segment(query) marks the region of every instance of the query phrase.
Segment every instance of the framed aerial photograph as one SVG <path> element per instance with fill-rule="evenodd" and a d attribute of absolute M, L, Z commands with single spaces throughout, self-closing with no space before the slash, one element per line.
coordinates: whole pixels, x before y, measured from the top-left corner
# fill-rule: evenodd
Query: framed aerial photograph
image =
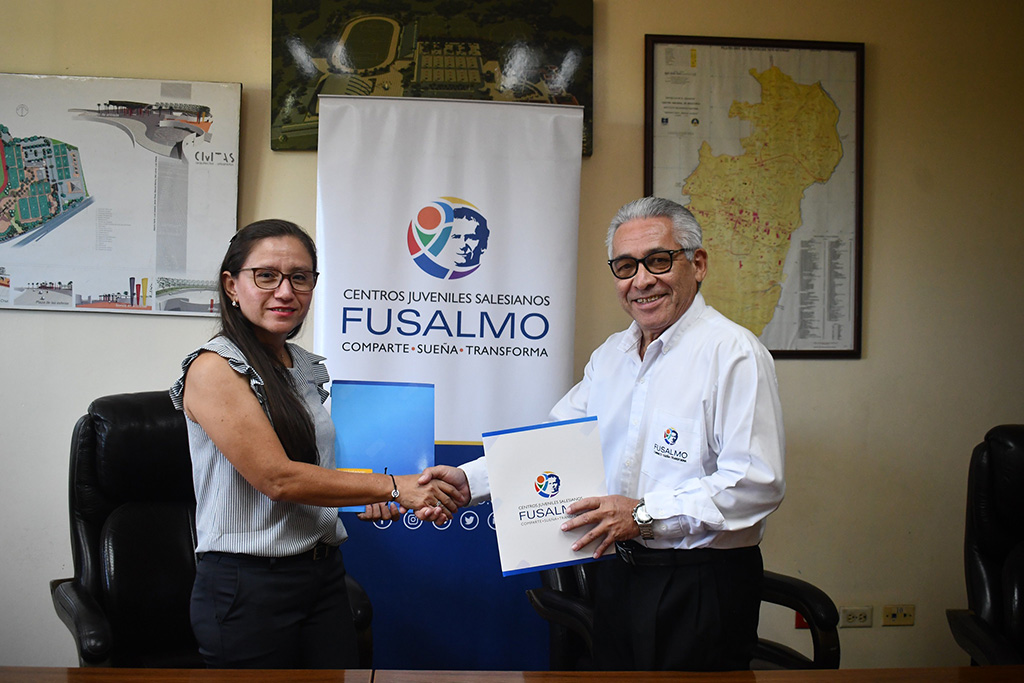
<path fill-rule="evenodd" d="M 537 0 L 526 4 L 518 0 L 483 0 L 467 4 L 441 0 L 412 0 L 402 3 L 360 0 L 274 0 L 272 32 L 271 148 L 275 150 L 312 150 L 317 148 L 318 96 L 337 95 L 473 99 L 548 104 L 579 105 L 584 108 L 583 155 L 593 154 L 593 0 Z"/>
<path fill-rule="evenodd" d="M 0 74 L 0 309 L 210 316 L 219 313 L 218 274 L 220 258 L 236 228 L 241 84 L 181 81 L 12 74 Z"/>
<path fill-rule="evenodd" d="M 701 290 L 710 305 L 753 332 L 777 358 L 861 358 L 862 220 L 864 44 L 856 43 L 649 35 L 645 36 L 645 194 L 665 197 L 687 205 L 702 227 L 710 268 Z"/>

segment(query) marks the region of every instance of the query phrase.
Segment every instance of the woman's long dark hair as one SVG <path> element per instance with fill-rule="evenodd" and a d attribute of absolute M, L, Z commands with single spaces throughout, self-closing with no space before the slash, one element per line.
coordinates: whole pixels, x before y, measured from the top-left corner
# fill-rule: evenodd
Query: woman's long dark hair
<path fill-rule="evenodd" d="M 238 308 L 232 305 L 221 274 L 219 278 L 221 327 L 219 334 L 226 337 L 239 347 L 246 359 L 263 380 L 266 399 L 266 410 L 286 453 L 291 460 L 310 463 L 318 463 L 318 452 L 312 419 L 290 379 L 288 371 L 274 352 L 259 340 L 253 325 Z M 277 219 L 268 219 L 252 223 L 239 230 L 232 238 L 221 265 L 220 273 L 229 272 L 235 279 L 255 245 L 263 239 L 277 237 L 294 237 L 300 240 L 310 255 L 314 272 L 318 268 L 315 244 L 306 232 L 294 223 Z M 301 330 L 301 323 L 286 336 L 292 338 Z"/>

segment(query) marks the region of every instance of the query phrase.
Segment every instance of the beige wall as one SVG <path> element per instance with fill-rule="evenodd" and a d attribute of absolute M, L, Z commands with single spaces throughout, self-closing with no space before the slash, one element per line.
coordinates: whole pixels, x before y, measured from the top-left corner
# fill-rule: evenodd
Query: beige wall
<path fill-rule="evenodd" d="M 1020 255 L 1024 253 L 1024 137 L 1019 116 L 1024 104 L 1024 66 L 1018 40 L 1024 25 L 1024 3 L 995 1 L 787 0 L 595 0 L 595 154 L 583 162 L 576 358 L 578 376 L 590 351 L 626 320 L 614 301 L 601 241 L 606 223 L 619 204 L 642 193 L 643 53 L 645 33 L 866 42 L 863 360 L 778 362 L 788 438 L 788 498 L 771 520 L 764 547 L 767 568 L 804 577 L 822 587 L 841 605 L 874 605 L 876 627 L 841 631 L 845 667 L 952 665 L 968 663 L 949 635 L 943 609 L 965 604 L 961 551 L 966 470 L 970 450 L 992 424 L 1024 421 L 1024 303 Z M 0 313 L 0 635 L 0 665 L 74 665 L 72 642 L 50 605 L 46 581 L 71 572 L 65 502 L 67 453 L 73 423 L 95 395 L 167 387 L 184 352 L 213 330 L 208 320 L 4 311 Z M 270 0 L 0 0 L 0 72 L 228 81 L 243 82 L 240 222 L 277 215 L 314 228 L 316 154 L 269 151 Z M 909 628 L 878 627 L 881 604 L 897 601 L 917 604 L 917 624 Z M 775 636 L 801 642 L 788 620 L 766 614 Z"/>

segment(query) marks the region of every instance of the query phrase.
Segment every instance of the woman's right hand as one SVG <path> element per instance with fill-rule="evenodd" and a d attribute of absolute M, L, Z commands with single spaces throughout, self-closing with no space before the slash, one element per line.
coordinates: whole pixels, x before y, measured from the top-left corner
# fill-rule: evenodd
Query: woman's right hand
<path fill-rule="evenodd" d="M 445 519 L 451 519 L 458 508 L 459 493 L 456 487 L 440 479 L 432 479 L 426 483 L 420 483 L 421 478 L 419 474 L 395 476 L 399 493 L 398 502 L 401 506 L 409 510 L 419 510 L 423 508 L 434 508 L 439 509 Z"/>

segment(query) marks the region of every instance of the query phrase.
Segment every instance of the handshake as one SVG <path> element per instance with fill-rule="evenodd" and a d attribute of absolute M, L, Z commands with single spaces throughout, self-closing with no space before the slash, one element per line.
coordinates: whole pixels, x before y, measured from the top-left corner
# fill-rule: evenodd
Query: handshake
<path fill-rule="evenodd" d="M 396 483 L 399 493 L 398 500 L 367 505 L 364 512 L 358 513 L 358 518 L 364 521 L 375 521 L 396 519 L 411 510 L 423 521 L 441 523 L 452 518 L 459 507 L 467 505 L 471 496 L 467 477 L 465 471 L 451 466 L 439 465 L 425 469 L 420 475 L 396 476 Z"/>
<path fill-rule="evenodd" d="M 441 465 L 427 468 L 419 475 L 395 476 L 399 492 L 399 500 L 366 505 L 365 511 L 357 515 L 359 519 L 370 522 L 397 519 L 411 510 L 421 520 L 441 524 L 453 517 L 458 508 L 467 505 L 472 498 L 466 471 L 456 467 Z M 640 500 L 617 495 L 582 498 L 572 503 L 565 511 L 569 517 L 561 525 L 561 531 L 569 531 L 584 526 L 591 526 L 588 531 L 571 544 L 574 552 L 597 541 L 593 555 L 595 560 L 613 548 L 614 542 L 634 539 L 641 534 L 634 516 L 634 510 Z"/>

